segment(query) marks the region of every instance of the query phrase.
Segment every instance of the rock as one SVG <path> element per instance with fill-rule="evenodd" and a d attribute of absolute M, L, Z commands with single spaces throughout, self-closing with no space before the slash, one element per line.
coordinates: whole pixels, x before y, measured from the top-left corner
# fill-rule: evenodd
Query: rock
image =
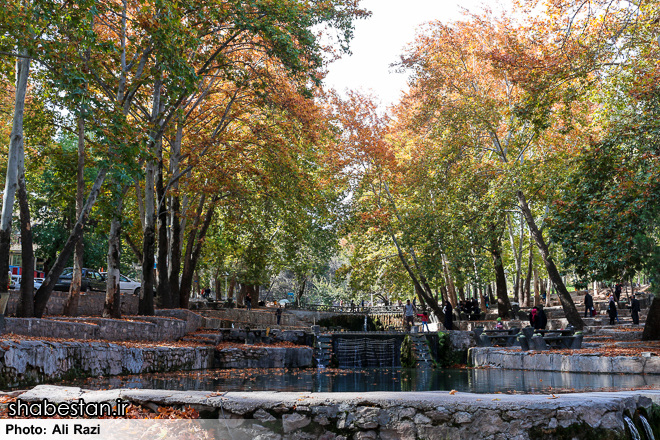
<path fill-rule="evenodd" d="M 263 422 L 270 422 L 276 420 L 276 418 L 262 409 L 261 408 L 254 413 L 254 418 L 259 420 Z"/>
<path fill-rule="evenodd" d="M 287 414 L 283 415 L 282 419 L 282 423 L 283 427 L 285 433 L 289 433 L 298 429 L 305 427 L 311 423 L 311 419 L 307 416 L 302 415 L 300 414 L 294 413 L 292 414 Z"/>
<path fill-rule="evenodd" d="M 471 423 L 473 419 L 473 415 L 469 413 L 465 412 L 456 412 L 458 413 L 454 414 L 454 419 L 455 423 L 460 424 L 464 424 Z"/>
<path fill-rule="evenodd" d="M 374 431 L 368 431 L 364 432 L 358 432 L 354 437 L 355 440 L 376 440 L 377 438 L 377 433 Z"/>
<path fill-rule="evenodd" d="M 313 420 L 314 422 L 322 426 L 326 426 L 330 424 L 330 422 L 327 417 L 319 416 L 315 416 Z"/>
<path fill-rule="evenodd" d="M 413 408 L 404 408 L 398 412 L 398 414 L 399 420 L 406 419 L 411 419 L 415 416 L 416 412 L 417 411 Z"/>
<path fill-rule="evenodd" d="M 428 417 L 420 413 L 415 416 L 413 420 L 416 425 L 431 424 L 432 420 Z"/>
<path fill-rule="evenodd" d="M 428 417 L 435 423 L 439 423 L 447 421 L 451 419 L 451 413 L 444 408 L 440 407 L 437 409 L 432 411 L 428 411 L 424 414 Z"/>
<path fill-rule="evenodd" d="M 379 424 L 378 419 L 381 411 L 379 408 L 371 407 L 359 407 L 355 412 L 355 419 L 354 424 L 359 428 L 366 429 L 370 429 L 377 428 Z"/>
<path fill-rule="evenodd" d="M 417 430 L 414 424 L 410 421 L 399 422 L 393 429 L 380 430 L 381 440 L 417 440 Z"/>

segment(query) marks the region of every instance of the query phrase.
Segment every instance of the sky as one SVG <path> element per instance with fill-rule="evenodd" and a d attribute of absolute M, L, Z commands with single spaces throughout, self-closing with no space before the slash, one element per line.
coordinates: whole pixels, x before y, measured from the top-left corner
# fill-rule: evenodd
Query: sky
<path fill-rule="evenodd" d="M 461 18 L 461 7 L 477 12 L 481 5 L 496 2 L 488 0 L 362 0 L 361 6 L 372 12 L 372 17 L 356 21 L 354 38 L 351 44 L 352 56 L 346 55 L 341 59 L 330 64 L 328 75 L 324 82 L 327 89 L 333 88 L 341 92 L 346 89 L 368 91 L 379 97 L 384 107 L 397 102 L 403 90 L 407 90 L 406 80 L 408 75 L 395 72 L 390 65 L 399 61 L 406 45 L 414 41 L 417 28 L 425 22 L 436 20 L 447 22 Z"/>

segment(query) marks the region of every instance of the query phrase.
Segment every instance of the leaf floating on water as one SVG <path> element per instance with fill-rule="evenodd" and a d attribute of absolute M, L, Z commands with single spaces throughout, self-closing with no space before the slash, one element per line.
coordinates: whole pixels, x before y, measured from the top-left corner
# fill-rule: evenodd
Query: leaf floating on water
<path fill-rule="evenodd" d="M 552 397 L 547 397 L 547 399 L 557 399 L 561 396 L 555 396 L 553 393 Z"/>
<path fill-rule="evenodd" d="M 496 398 L 492 399 L 492 401 L 501 401 L 501 399 L 499 398 Z"/>
<path fill-rule="evenodd" d="M 451 390 L 449 394 L 452 395 L 454 395 L 458 392 L 455 390 Z"/>

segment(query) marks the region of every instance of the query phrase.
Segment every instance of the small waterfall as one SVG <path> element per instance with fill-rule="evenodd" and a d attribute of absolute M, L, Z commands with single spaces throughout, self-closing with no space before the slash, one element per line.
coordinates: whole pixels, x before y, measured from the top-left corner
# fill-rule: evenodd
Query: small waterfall
<path fill-rule="evenodd" d="M 648 421 L 644 416 L 640 414 L 640 419 L 643 425 L 646 436 L 646 440 L 655 440 L 655 438 L 651 427 Z"/>
<path fill-rule="evenodd" d="M 624 420 L 628 427 L 631 433 L 632 437 L 633 440 L 641 440 L 641 439 L 640 435 L 633 422 L 629 417 L 624 415 Z"/>

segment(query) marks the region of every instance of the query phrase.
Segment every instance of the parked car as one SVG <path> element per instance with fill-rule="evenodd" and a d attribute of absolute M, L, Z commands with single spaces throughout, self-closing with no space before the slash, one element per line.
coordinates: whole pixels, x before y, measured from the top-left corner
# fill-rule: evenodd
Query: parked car
<path fill-rule="evenodd" d="M 12 275 L 11 288 L 17 290 L 19 290 L 21 286 L 22 275 Z M 44 280 L 44 278 L 34 278 L 34 287 L 35 291 L 41 286 Z"/>
<path fill-rule="evenodd" d="M 81 292 L 100 291 L 104 292 L 106 288 L 105 278 L 97 271 L 89 269 L 83 268 L 82 271 L 81 288 Z M 69 292 L 73 273 L 73 268 L 65 268 L 59 278 L 57 283 L 53 290 Z"/>
<path fill-rule="evenodd" d="M 132 293 L 136 295 L 139 295 L 141 283 L 133 280 L 125 276 L 120 274 L 120 289 L 121 293 L 129 294 Z M 102 276 L 107 279 L 107 272 L 101 272 Z"/>

